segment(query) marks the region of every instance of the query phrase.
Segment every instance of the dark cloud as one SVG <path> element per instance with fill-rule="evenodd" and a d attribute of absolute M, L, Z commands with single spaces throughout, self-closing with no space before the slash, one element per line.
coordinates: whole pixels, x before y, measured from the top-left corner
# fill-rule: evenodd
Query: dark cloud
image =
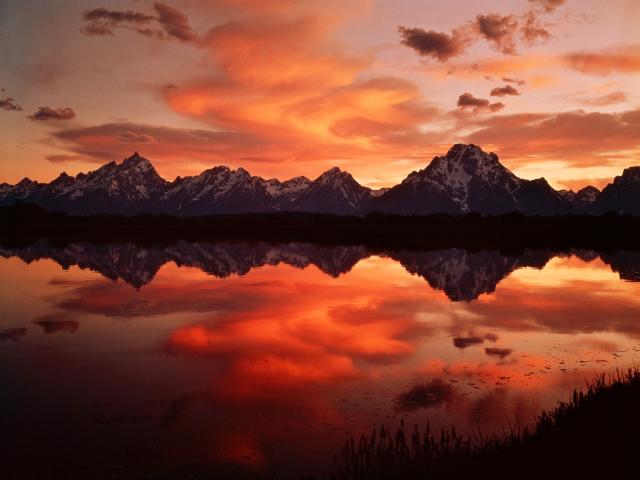
<path fill-rule="evenodd" d="M 418 28 L 399 27 L 403 44 L 415 50 L 422 56 L 430 56 L 442 62 L 461 54 L 469 47 L 480 39 L 484 39 L 494 48 L 504 54 L 516 55 L 516 41 L 519 35 L 524 44 L 529 45 L 546 41 L 551 38 L 551 34 L 539 18 L 541 14 L 549 13 L 565 0 L 550 0 L 546 2 L 540 0 L 541 8 L 530 9 L 522 15 L 503 15 L 496 13 L 491 13 L 484 15 L 477 15 L 475 19 L 453 30 L 451 34 Z"/>
<path fill-rule="evenodd" d="M 502 16 L 494 13 L 486 15 L 477 15 L 475 23 L 480 35 L 484 38 L 499 51 L 505 54 L 516 54 L 515 35 L 518 30 L 518 21 L 515 16 L 511 15 Z"/>
<path fill-rule="evenodd" d="M 507 83 L 511 83 L 520 86 L 522 86 L 526 84 L 526 81 L 521 79 L 506 77 L 502 77 L 502 81 L 506 82 Z"/>
<path fill-rule="evenodd" d="M 497 87 L 492 89 L 490 93 L 491 96 L 497 96 L 501 97 L 510 95 L 512 96 L 516 96 L 520 95 L 519 91 L 517 89 L 510 85 L 506 85 L 503 87 Z"/>
<path fill-rule="evenodd" d="M 453 346 L 460 349 L 464 349 L 470 346 L 482 344 L 485 338 L 472 336 L 473 337 L 453 337 Z"/>
<path fill-rule="evenodd" d="M 22 107 L 19 105 L 15 103 L 14 99 L 9 97 L 9 98 L 4 99 L 0 99 L 0 109 L 3 109 L 9 111 L 21 111 Z"/>
<path fill-rule="evenodd" d="M 524 20 L 524 24 L 521 30 L 521 35 L 525 43 L 529 45 L 549 40 L 551 36 L 550 32 L 543 26 L 535 12 L 530 11 L 525 14 Z"/>
<path fill-rule="evenodd" d="M 498 357 L 502 359 L 505 358 L 513 352 L 513 349 L 508 348 L 488 347 L 486 348 L 485 349 L 485 354 L 489 356 L 491 356 Z"/>
<path fill-rule="evenodd" d="M 463 94 L 458 98 L 457 105 L 460 108 L 469 108 L 475 111 L 483 111 L 496 112 L 500 110 L 506 106 L 500 102 L 492 103 L 486 99 L 478 98 L 467 92 Z"/>
<path fill-rule="evenodd" d="M 23 328 L 13 328 L 2 330 L 0 330 L 0 341 L 6 341 L 10 340 L 13 341 L 17 341 L 21 337 L 27 335 L 27 329 L 22 327 Z"/>
<path fill-rule="evenodd" d="M 76 161 L 81 161 L 86 160 L 82 157 L 77 155 L 59 154 L 52 154 L 44 156 L 46 160 L 52 163 L 62 163 Z"/>
<path fill-rule="evenodd" d="M 154 7 L 158 16 L 158 21 L 168 36 L 176 38 L 184 42 L 191 42 L 196 41 L 197 37 L 189 25 L 187 16 L 180 11 L 168 5 L 161 3 L 156 3 Z"/>
<path fill-rule="evenodd" d="M 101 7 L 86 11 L 82 18 L 88 23 L 80 30 L 85 34 L 91 36 L 97 36 L 114 35 L 114 30 L 120 28 L 133 30 L 142 35 L 153 38 L 162 39 L 174 38 L 186 42 L 196 41 L 197 37 L 189 25 L 187 16 L 174 7 L 161 3 L 155 3 L 154 6 L 157 16 L 128 10 L 124 11 L 110 10 Z"/>
<path fill-rule="evenodd" d="M 428 383 L 417 385 L 413 387 L 409 390 L 399 395 L 394 402 L 397 410 L 406 412 L 415 411 L 424 408 L 428 408 L 438 406 L 451 401 L 455 396 L 455 392 L 451 386 L 440 379 L 435 379 Z"/>
<path fill-rule="evenodd" d="M 44 333 L 50 334 L 48 333 L 65 332 L 74 333 L 78 330 L 79 326 L 79 322 L 70 320 L 44 320 L 38 320 L 34 322 L 43 328 Z"/>
<path fill-rule="evenodd" d="M 115 11 L 100 7 L 92 10 L 85 11 L 83 15 L 83 19 L 88 22 L 81 31 L 87 35 L 93 36 L 114 35 L 114 28 L 130 28 L 147 35 L 149 31 L 145 26 L 156 19 L 153 16 L 133 11 Z"/>
<path fill-rule="evenodd" d="M 29 119 L 36 121 L 61 120 L 68 120 L 72 119 L 76 116 L 75 112 L 72 108 L 68 107 L 53 109 L 47 106 L 37 108 L 39 109 L 31 115 L 28 116 Z"/>
<path fill-rule="evenodd" d="M 126 131 L 118 134 L 117 138 L 120 142 L 125 143 L 130 143 L 134 144 L 141 143 L 151 143 L 156 140 L 150 135 L 142 133 L 138 133 L 133 131 Z"/>
<path fill-rule="evenodd" d="M 564 4 L 566 0 L 529 0 L 529 4 L 530 3 L 536 8 L 542 9 L 545 13 L 551 13 Z"/>
<path fill-rule="evenodd" d="M 141 13 L 130 11 L 114 11 L 103 8 L 97 8 L 85 12 L 83 18 L 88 21 L 104 20 L 109 22 L 118 23 L 130 23 L 143 24 L 151 22 L 155 17 Z"/>
<path fill-rule="evenodd" d="M 462 54 L 470 42 L 470 38 L 460 29 L 452 31 L 451 35 L 431 30 L 427 31 L 421 28 L 410 28 L 399 26 L 398 30 L 402 38 L 402 43 L 407 46 L 413 49 L 422 56 L 431 57 L 439 61 L 443 62 L 451 58 Z"/>

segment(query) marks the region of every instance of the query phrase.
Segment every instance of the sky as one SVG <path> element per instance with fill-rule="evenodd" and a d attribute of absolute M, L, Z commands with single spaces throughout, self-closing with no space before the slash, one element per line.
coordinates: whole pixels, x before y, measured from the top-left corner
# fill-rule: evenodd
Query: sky
<path fill-rule="evenodd" d="M 335 165 L 350 172 L 360 183 L 375 188 L 398 184 L 410 171 L 424 168 L 434 156 L 445 154 L 453 143 L 473 143 L 498 154 L 503 164 L 525 179 L 544 177 L 555 187 L 578 189 L 588 184 L 603 187 L 626 167 L 640 164 L 640 2 L 632 0 L 522 0 L 385 0 L 306 0 L 2 0 L 0 6 L 0 182 L 14 183 L 25 177 L 49 182 L 63 170 L 70 174 L 93 170 L 110 161 L 120 161 L 136 151 L 151 161 L 162 176 L 170 180 L 220 165 L 245 168 L 255 175 L 285 179 L 304 174 L 312 179 Z"/>

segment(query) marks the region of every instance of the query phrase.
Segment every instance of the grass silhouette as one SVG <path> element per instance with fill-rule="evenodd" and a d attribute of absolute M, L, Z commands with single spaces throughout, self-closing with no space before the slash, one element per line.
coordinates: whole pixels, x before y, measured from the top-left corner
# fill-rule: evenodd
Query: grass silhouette
<path fill-rule="evenodd" d="M 504 478 L 563 478 L 640 478 L 640 369 L 636 368 L 608 376 L 600 375 L 582 391 L 574 391 L 568 402 L 560 402 L 554 410 L 542 413 L 532 427 L 521 432 L 514 430 L 504 435 L 484 438 L 458 434 L 453 430 L 435 435 L 428 427 L 408 429 L 402 424 L 396 432 L 381 428 L 356 440 L 351 438 L 336 457 L 337 465 L 333 480 L 357 480 L 483 478 L 499 479 Z"/>

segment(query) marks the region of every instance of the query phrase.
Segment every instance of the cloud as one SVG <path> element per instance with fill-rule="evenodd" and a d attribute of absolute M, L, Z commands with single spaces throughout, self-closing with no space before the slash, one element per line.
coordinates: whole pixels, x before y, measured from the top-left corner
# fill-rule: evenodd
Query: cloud
<path fill-rule="evenodd" d="M 429 408 L 439 406 L 455 399 L 455 393 L 452 386 L 437 378 L 428 383 L 417 385 L 399 395 L 395 400 L 396 410 L 406 412 L 416 411 L 425 408 Z"/>
<path fill-rule="evenodd" d="M 535 12 L 529 10 L 524 17 L 524 24 L 521 30 L 521 35 L 526 45 L 531 45 L 540 42 L 545 42 L 551 38 L 550 32 L 543 26 Z"/>
<path fill-rule="evenodd" d="M 92 36 L 95 35 L 99 36 L 104 35 L 114 35 L 114 28 L 129 28 L 141 33 L 150 31 L 145 26 L 154 20 L 154 16 L 128 10 L 126 11 L 115 11 L 100 7 L 90 10 L 85 11 L 82 18 L 88 23 L 81 30 L 84 34 Z"/>
<path fill-rule="evenodd" d="M 606 106 L 620 103 L 625 102 L 628 98 L 624 92 L 619 91 L 592 98 L 586 98 L 582 100 L 582 103 L 589 106 Z"/>
<path fill-rule="evenodd" d="M 567 0 L 529 0 L 529 3 L 533 4 L 534 8 L 542 9 L 546 13 L 551 13 L 564 4 Z"/>
<path fill-rule="evenodd" d="M 486 347 L 485 350 L 485 354 L 489 356 L 499 357 L 499 358 L 503 359 L 510 355 L 513 351 L 513 349 L 507 348 L 490 347 Z"/>
<path fill-rule="evenodd" d="M 559 113 L 527 113 L 478 119 L 476 123 L 477 130 L 464 138 L 465 142 L 483 145 L 492 145 L 506 158 L 519 158 L 524 162 L 540 162 L 547 158 L 560 160 L 574 166 L 599 166 L 610 165 L 615 159 L 614 152 L 637 151 L 640 147 L 640 109 L 616 113 L 587 112 L 579 110 Z"/>
<path fill-rule="evenodd" d="M 476 111 L 483 111 L 496 112 L 500 110 L 506 106 L 504 104 L 499 102 L 493 103 L 486 99 L 478 98 L 467 92 L 463 94 L 458 98 L 457 105 L 460 108 L 470 108 Z"/>
<path fill-rule="evenodd" d="M 459 349 L 464 349 L 470 346 L 477 345 L 484 343 L 485 338 L 481 337 L 474 336 L 470 337 L 453 337 L 453 346 Z"/>
<path fill-rule="evenodd" d="M 516 96 L 520 95 L 519 91 L 517 89 L 510 85 L 506 85 L 503 87 L 497 87 L 492 89 L 490 93 L 491 96 L 497 96 L 501 97 L 510 95 L 512 96 Z"/>
<path fill-rule="evenodd" d="M 0 97 L 0 109 L 3 109 L 9 111 L 21 111 L 22 107 L 19 105 L 15 103 L 14 99 L 9 97 L 10 98 L 2 99 Z"/>
<path fill-rule="evenodd" d="M 185 14 L 171 6 L 159 2 L 154 5 L 155 10 L 158 15 L 158 21 L 168 35 L 184 42 L 191 42 L 196 41 L 197 37 L 189 25 L 187 16 Z"/>
<path fill-rule="evenodd" d="M 115 35 L 114 30 L 120 28 L 133 30 L 142 35 L 159 39 L 165 39 L 174 38 L 184 42 L 192 42 L 197 40 L 197 36 L 190 27 L 187 16 L 176 8 L 158 2 L 153 5 L 157 16 L 129 10 L 125 11 L 109 10 L 102 7 L 89 10 L 84 12 L 83 18 L 87 23 L 80 31 L 85 34 L 91 36 Z"/>
<path fill-rule="evenodd" d="M 503 16 L 499 14 L 492 13 L 487 15 L 479 15 L 476 17 L 475 24 L 480 35 L 488 41 L 497 50 L 505 54 L 516 54 L 515 38 L 518 28 L 518 19 L 513 15 L 509 15 Z"/>
<path fill-rule="evenodd" d="M 156 141 L 155 138 L 150 135 L 144 133 L 140 133 L 133 131 L 124 131 L 117 135 L 118 140 L 123 143 L 142 144 L 152 143 Z"/>
<path fill-rule="evenodd" d="M 6 341 L 10 340 L 12 341 L 16 341 L 27 334 L 27 328 L 21 327 L 17 328 L 12 328 L 0 330 L 0 341 Z"/>
<path fill-rule="evenodd" d="M 80 155 L 64 154 L 50 154 L 45 156 L 46 160 L 52 163 L 62 163 L 80 161 L 85 161 L 86 159 Z"/>
<path fill-rule="evenodd" d="M 419 55 L 433 58 L 439 61 L 443 62 L 451 58 L 462 54 L 471 43 L 471 39 L 464 29 L 454 29 L 450 35 L 444 33 L 431 30 L 427 31 L 421 28 L 409 28 L 401 26 L 398 29 L 402 39 L 401 43 L 415 50 Z"/>
<path fill-rule="evenodd" d="M 598 52 L 576 52 L 570 53 L 562 57 L 563 62 L 572 69 L 585 74 L 606 76 L 612 73 L 635 73 L 640 72 L 640 45 L 628 45 Z"/>
<path fill-rule="evenodd" d="M 506 77 L 502 77 L 502 81 L 507 82 L 505 83 L 510 83 L 520 86 L 526 85 L 524 84 L 528 83 L 524 80 L 515 78 Z"/>
<path fill-rule="evenodd" d="M 196 129 L 184 129 L 123 122 L 103 124 L 95 126 L 61 129 L 51 134 L 54 142 L 71 151 L 74 155 L 52 155 L 46 158 L 54 162 L 77 161 L 79 156 L 96 163 L 102 163 L 130 155 L 134 144 L 144 144 L 144 153 L 162 168 L 180 159 L 183 168 L 189 169 L 188 159 L 195 164 L 228 163 L 231 150 L 237 155 L 242 155 L 259 149 L 256 139 L 248 135 L 231 132 Z M 196 173 L 198 169 L 194 164 L 192 172 Z"/>
<path fill-rule="evenodd" d="M 475 19 L 453 30 L 451 34 L 418 28 L 398 27 L 402 39 L 401 43 L 413 49 L 421 55 L 431 57 L 442 62 L 463 54 L 472 45 L 480 39 L 486 40 L 493 48 L 506 55 L 515 55 L 518 34 L 526 46 L 546 42 L 551 38 L 551 34 L 540 19 L 540 14 L 548 13 L 545 2 L 539 2 L 545 4 L 541 9 L 531 9 L 521 15 L 503 15 L 496 13 L 491 13 L 484 15 L 477 15 Z"/>
<path fill-rule="evenodd" d="M 38 108 L 33 114 L 28 116 L 29 119 L 36 121 L 61 120 L 68 120 L 73 119 L 76 115 L 74 110 L 70 107 L 66 107 L 54 109 L 47 106 L 43 106 Z"/>

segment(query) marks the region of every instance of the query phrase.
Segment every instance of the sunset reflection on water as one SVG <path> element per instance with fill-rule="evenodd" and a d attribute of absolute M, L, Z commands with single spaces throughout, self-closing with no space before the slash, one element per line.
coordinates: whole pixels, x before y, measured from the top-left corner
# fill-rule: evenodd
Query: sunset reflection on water
<path fill-rule="evenodd" d="M 27 469 L 40 467 L 24 461 L 36 451 L 43 463 L 67 470 L 70 476 L 113 469 L 169 471 L 178 468 L 214 468 L 221 476 L 276 472 L 282 476 L 331 471 L 333 455 L 348 437 L 380 425 L 396 428 L 401 422 L 487 434 L 530 424 L 534 417 L 598 374 L 638 363 L 640 356 L 640 283 L 634 282 L 639 257 L 632 252 L 602 255 L 591 252 L 527 252 L 514 256 L 454 250 L 435 252 L 370 252 L 358 247 L 317 247 L 306 245 L 186 245 L 155 247 L 75 245 L 41 250 L 3 249 L 0 261 L 2 311 L 0 353 L 2 359 L 3 407 L 13 461 Z"/>

